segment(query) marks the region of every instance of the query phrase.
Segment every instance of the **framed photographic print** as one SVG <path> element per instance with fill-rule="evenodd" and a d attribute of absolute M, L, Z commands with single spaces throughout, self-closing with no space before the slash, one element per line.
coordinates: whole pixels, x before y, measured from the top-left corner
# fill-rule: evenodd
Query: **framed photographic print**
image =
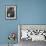
<path fill-rule="evenodd" d="M 16 19 L 16 5 L 7 5 L 6 8 L 6 19 L 12 19 L 10 20 L 15 19 Z"/>

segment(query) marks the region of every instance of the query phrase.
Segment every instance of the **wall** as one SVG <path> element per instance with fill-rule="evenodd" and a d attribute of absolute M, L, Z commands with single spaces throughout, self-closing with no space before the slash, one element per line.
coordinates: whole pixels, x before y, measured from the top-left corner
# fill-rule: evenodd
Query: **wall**
<path fill-rule="evenodd" d="M 14 32 L 15 30 L 16 34 L 18 32 L 17 27 L 18 24 L 46 24 L 46 0 L 0 0 L 0 44 L 7 44 L 8 42 L 7 35 L 8 37 L 9 32 Z M 17 8 L 17 19 L 15 20 L 5 20 L 5 5 L 13 5 L 11 4 L 15 4 Z M 17 39 L 16 42 L 17 44 Z"/>
<path fill-rule="evenodd" d="M 8 5 L 12 5 L 12 4 L 17 6 L 17 2 L 16 4 L 17 1 L 13 0 L 0 0 L 0 44 L 7 44 L 9 42 L 8 37 L 9 33 L 12 32 L 16 32 L 16 35 L 18 31 L 17 30 L 17 25 L 19 21 L 19 17 L 18 19 L 19 16 L 17 14 L 17 19 L 15 20 L 6 20 L 5 17 L 5 6 Z M 15 42 L 17 43 L 17 41 L 18 43 L 17 38 Z"/>
<path fill-rule="evenodd" d="M 23 24 L 46 24 L 46 0 L 22 0 L 24 1 L 20 1 L 20 10 L 21 8 L 20 13 L 21 13 L 20 16 L 20 23 Z"/>

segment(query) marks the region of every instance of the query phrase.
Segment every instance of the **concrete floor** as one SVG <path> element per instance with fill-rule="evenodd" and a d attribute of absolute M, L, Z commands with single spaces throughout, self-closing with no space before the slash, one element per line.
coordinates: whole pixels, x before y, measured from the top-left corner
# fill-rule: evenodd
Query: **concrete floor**
<path fill-rule="evenodd" d="M 34 41 L 34 42 L 30 40 L 26 41 L 27 40 L 21 40 L 20 42 L 20 46 L 46 46 L 46 42 L 44 41 Z"/>
<path fill-rule="evenodd" d="M 8 46 L 8 44 L 0 44 L 0 46 Z M 18 46 L 18 44 L 13 44 L 15 45 L 9 45 L 12 46 Z"/>
<path fill-rule="evenodd" d="M 21 40 L 19 44 L 15 44 L 14 46 L 46 46 L 46 42 L 40 41 L 36 41 L 32 42 L 31 40 L 25 41 L 27 40 Z M 0 44 L 0 46 L 8 46 L 8 44 Z M 11 45 L 10 44 L 10 46 L 11 46 Z"/>

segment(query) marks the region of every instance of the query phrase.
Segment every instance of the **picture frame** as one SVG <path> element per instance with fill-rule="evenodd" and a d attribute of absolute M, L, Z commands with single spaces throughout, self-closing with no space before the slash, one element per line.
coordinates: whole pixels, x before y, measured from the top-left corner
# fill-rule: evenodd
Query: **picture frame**
<path fill-rule="evenodd" d="M 15 20 L 16 18 L 16 5 L 6 5 L 6 9 L 5 7 L 6 13 L 4 14 L 6 14 L 5 18 L 8 20 Z"/>

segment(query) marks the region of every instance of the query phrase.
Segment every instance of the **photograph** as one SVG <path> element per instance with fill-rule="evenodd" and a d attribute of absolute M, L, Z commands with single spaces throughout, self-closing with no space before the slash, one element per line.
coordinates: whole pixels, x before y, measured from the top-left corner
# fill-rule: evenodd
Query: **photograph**
<path fill-rule="evenodd" d="M 16 19 L 16 6 L 14 5 L 7 5 L 6 8 L 6 19 Z"/>

